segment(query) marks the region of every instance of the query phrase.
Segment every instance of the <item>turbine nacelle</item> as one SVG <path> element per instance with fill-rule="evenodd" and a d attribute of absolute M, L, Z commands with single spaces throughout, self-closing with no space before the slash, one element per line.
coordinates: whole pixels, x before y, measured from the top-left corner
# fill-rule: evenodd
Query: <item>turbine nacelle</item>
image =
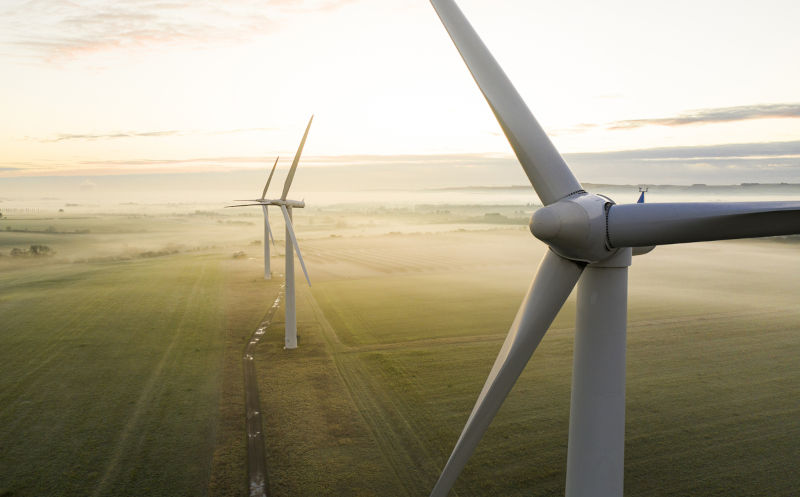
<path fill-rule="evenodd" d="M 533 213 L 529 225 L 532 234 L 545 243 L 556 253 L 570 260 L 588 263 L 593 263 L 605 260 L 615 255 L 618 249 L 610 247 L 608 242 L 607 223 L 608 210 L 614 203 L 611 199 L 599 195 L 580 192 L 541 208 Z"/>
<path fill-rule="evenodd" d="M 226 207 L 230 207 L 259 206 L 259 205 L 266 206 L 274 205 L 275 206 L 284 206 L 294 208 L 304 208 L 305 206 L 304 200 L 299 201 L 295 200 L 271 199 L 250 199 L 248 200 L 236 200 L 243 202 L 250 202 L 252 203 L 229 206 Z"/>
<path fill-rule="evenodd" d="M 304 200 L 299 201 L 295 200 L 271 199 L 266 199 L 264 203 L 267 205 L 285 206 L 295 208 L 304 208 L 305 206 Z"/>

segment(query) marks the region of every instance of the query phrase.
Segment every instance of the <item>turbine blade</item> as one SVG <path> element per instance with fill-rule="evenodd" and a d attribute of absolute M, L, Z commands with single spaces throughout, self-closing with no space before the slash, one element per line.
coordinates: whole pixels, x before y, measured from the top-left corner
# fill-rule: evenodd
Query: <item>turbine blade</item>
<path fill-rule="evenodd" d="M 266 222 L 269 235 L 269 237 L 273 245 L 273 247 L 275 247 L 275 243 L 273 234 L 270 226 L 269 221 Z"/>
<path fill-rule="evenodd" d="M 285 181 L 284 187 L 281 198 L 282 200 L 286 200 L 288 193 L 290 187 L 294 177 L 307 137 L 314 116 L 312 115 L 309 121 L 306 129 L 298 149 L 295 156 L 289 172 Z"/>
<path fill-rule="evenodd" d="M 653 203 L 613 205 L 608 212 L 608 242 L 613 247 L 634 247 L 754 237 L 800 234 L 800 202 L 787 202 L 678 203 Z"/>
<path fill-rule="evenodd" d="M 265 205 L 263 206 L 264 214 L 265 224 L 267 228 L 269 237 L 274 247 L 275 243 L 272 231 L 271 232 L 271 227 L 269 222 L 268 211 L 267 212 L 268 207 Z M 267 243 L 266 239 L 264 243 Z"/>
<path fill-rule="evenodd" d="M 264 199 L 266 195 L 267 190 L 269 186 L 277 165 L 279 159 L 279 155 L 276 159 L 274 164 L 268 177 L 268 179 L 262 193 L 261 199 Z"/>
<path fill-rule="evenodd" d="M 306 267 L 304 263 L 296 237 L 293 229 L 293 225 L 289 216 L 288 211 L 285 205 L 280 205 L 283 214 L 287 229 L 293 244 L 302 268 L 307 281 L 310 287 L 311 286 L 310 279 L 308 275 Z"/>
<path fill-rule="evenodd" d="M 431 493 L 431 497 L 445 497 L 450 490 L 494 417 L 550 325 L 577 282 L 585 265 L 562 258 L 550 250 L 541 263 L 529 290 L 524 299 L 503 345 L 457 443 L 439 479 Z"/>
<path fill-rule="evenodd" d="M 493 112 L 530 181 L 543 203 L 547 205 L 582 189 L 580 185 L 513 85 L 453 0 L 430 0 L 432 4 Z"/>

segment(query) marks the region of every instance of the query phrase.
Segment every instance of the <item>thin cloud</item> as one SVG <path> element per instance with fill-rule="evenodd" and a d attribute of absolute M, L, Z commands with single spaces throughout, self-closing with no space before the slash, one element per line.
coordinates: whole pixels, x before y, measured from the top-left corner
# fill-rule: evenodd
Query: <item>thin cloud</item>
<path fill-rule="evenodd" d="M 137 131 L 105 133 L 95 134 L 89 133 L 67 134 L 60 134 L 51 138 L 37 139 L 38 142 L 49 143 L 76 140 L 94 140 L 109 139 L 132 138 L 144 137 L 146 138 L 195 135 L 220 135 L 255 132 L 274 131 L 276 128 L 262 127 L 257 128 L 240 128 L 229 130 L 201 131 L 163 130 L 153 131 Z"/>
<path fill-rule="evenodd" d="M 697 161 L 756 162 L 762 163 L 766 161 L 800 163 L 800 141 L 725 144 L 704 146 L 671 147 L 586 153 L 568 153 L 563 155 L 567 162 L 617 163 L 630 162 L 644 163 L 651 162 Z M 308 156 L 303 158 L 303 164 L 317 166 L 401 166 L 423 165 L 430 166 L 445 165 L 465 167 L 481 167 L 504 163 L 517 163 L 511 154 L 457 153 L 453 154 L 402 154 L 394 155 L 358 154 L 327 156 Z M 94 166 L 146 166 L 192 164 L 198 163 L 224 165 L 256 164 L 274 160 L 274 156 L 220 156 L 173 159 L 150 158 L 125 160 L 85 161 L 81 165 Z"/>
<path fill-rule="evenodd" d="M 181 133 L 177 131 L 154 131 L 150 132 L 141 132 L 139 133 L 133 132 L 101 134 L 61 134 L 54 138 L 41 140 L 43 142 L 57 142 L 73 140 L 86 140 L 111 139 L 137 137 L 146 137 L 173 136 Z"/>
<path fill-rule="evenodd" d="M 800 141 L 785 141 L 783 142 L 745 143 L 709 145 L 699 146 L 667 147 L 604 152 L 580 153 L 565 154 L 565 158 L 605 160 L 642 160 L 651 161 L 735 159 L 786 158 L 795 158 L 800 157 Z"/>
<path fill-rule="evenodd" d="M 664 126 L 675 126 L 696 125 L 773 118 L 800 118 L 800 104 L 792 104 L 762 104 L 720 108 L 702 109 L 691 111 L 671 117 L 624 120 L 613 122 L 607 126 L 610 130 L 630 129 L 653 125 Z"/>
<path fill-rule="evenodd" d="M 669 184 L 763 182 L 800 182 L 800 140 L 770 143 L 740 143 L 703 146 L 671 147 L 591 153 L 568 153 L 563 156 L 582 183 L 627 184 Z M 354 188 L 431 188 L 465 186 L 523 185 L 528 182 L 513 154 L 462 153 L 457 154 L 438 154 L 303 156 L 303 167 L 314 167 L 315 171 L 306 175 L 307 181 L 316 181 L 320 187 L 348 178 Z M 243 170 L 264 171 L 274 162 L 274 154 L 260 156 L 205 156 L 174 158 L 145 157 L 124 159 L 75 161 L 70 163 L 43 162 L 35 164 L 24 164 L 17 162 L 0 162 L 0 167 L 18 168 L 0 172 L 0 177 L 56 175 L 96 175 L 217 172 Z M 288 160 L 282 163 L 283 168 L 288 165 Z"/>
<path fill-rule="evenodd" d="M 85 53 L 126 48 L 136 48 L 179 44 L 204 45 L 225 42 L 241 42 L 258 37 L 276 30 L 282 17 L 313 11 L 326 11 L 335 10 L 359 0 L 233 0 L 225 2 L 175 0 L 119 0 L 112 2 L 97 0 L 82 2 L 57 2 L 49 0 L 13 0 L 0 9 L 0 45 L 26 52 L 30 55 L 48 60 L 74 57 Z"/>
<path fill-rule="evenodd" d="M 800 140 L 785 142 L 724 144 L 704 146 L 670 147 L 591 153 L 564 154 L 564 158 L 580 178 L 590 181 L 618 182 L 661 183 L 713 183 L 728 182 L 732 183 L 758 181 L 784 182 L 800 180 Z"/>

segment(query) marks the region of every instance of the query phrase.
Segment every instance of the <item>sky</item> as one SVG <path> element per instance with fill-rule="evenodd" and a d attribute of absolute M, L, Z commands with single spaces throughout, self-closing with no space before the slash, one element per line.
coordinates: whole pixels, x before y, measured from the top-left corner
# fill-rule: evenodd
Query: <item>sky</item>
<path fill-rule="evenodd" d="M 303 160 L 304 167 L 442 164 L 484 167 L 486 184 L 493 184 L 491 163 L 515 167 L 511 148 L 427 0 L 83 0 L 4 0 L 0 7 L 0 179 L 27 176 L 86 176 L 201 172 L 267 168 L 278 154 L 282 170 L 287 169 L 309 117 L 315 115 Z M 677 183 L 800 182 L 800 29 L 800 3 L 795 0 L 731 1 L 595 1 L 460 0 L 460 6 L 582 182 Z M 520 168 L 518 176 L 504 176 L 503 181 L 524 183 Z"/>

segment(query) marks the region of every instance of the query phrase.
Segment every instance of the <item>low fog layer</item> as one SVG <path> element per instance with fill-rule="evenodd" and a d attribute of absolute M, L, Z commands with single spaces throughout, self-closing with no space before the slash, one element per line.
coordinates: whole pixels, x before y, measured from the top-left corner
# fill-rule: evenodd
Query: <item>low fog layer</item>
<path fill-rule="evenodd" d="M 399 175 L 390 167 L 339 166 L 335 167 L 308 167 L 299 169 L 290 193 L 290 198 L 305 199 L 309 205 L 324 206 L 347 204 L 364 204 L 394 206 L 412 206 L 416 204 L 472 204 L 541 205 L 539 200 L 516 164 L 510 167 L 499 164 L 495 175 L 487 182 L 484 167 L 461 165 L 423 165 L 402 168 L 403 174 Z M 236 199 L 251 199 L 260 197 L 267 175 L 266 169 L 217 172 L 91 176 L 35 177 L 0 178 L 0 210 L 28 208 L 50 210 L 79 206 L 111 208 L 133 203 L 142 204 L 186 204 L 221 208 Z M 800 183 L 749 183 L 738 184 L 701 183 L 693 184 L 649 184 L 648 201 L 789 200 L 800 199 Z M 587 190 L 608 195 L 618 203 L 634 202 L 638 196 L 638 184 L 599 184 L 583 182 Z M 279 196 L 286 168 L 277 171 L 267 196 Z"/>

